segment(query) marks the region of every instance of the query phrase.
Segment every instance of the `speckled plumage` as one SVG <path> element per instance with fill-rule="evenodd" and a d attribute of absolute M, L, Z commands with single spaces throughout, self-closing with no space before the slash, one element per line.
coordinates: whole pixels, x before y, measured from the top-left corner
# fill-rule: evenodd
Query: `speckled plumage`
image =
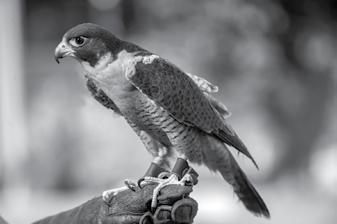
<path fill-rule="evenodd" d="M 133 44 L 118 39 L 114 36 L 106 33 L 106 29 L 102 31 L 95 25 L 83 24 L 70 30 L 71 36 L 76 36 L 76 29 L 80 35 L 86 35 L 85 29 L 89 29 L 88 36 L 93 36 L 93 46 L 105 46 L 105 49 L 92 49 L 99 57 L 94 60 L 90 57 L 90 64 L 85 57 L 91 45 L 85 46 L 85 55 L 79 48 L 75 54 L 87 70 L 87 86 L 95 98 L 106 107 L 123 116 L 139 136 L 150 153 L 156 157 L 159 147 L 165 147 L 170 152 L 166 155 L 173 155 L 172 151 L 184 156 L 191 162 L 205 165 L 212 170 L 220 172 L 224 179 L 233 186 L 235 192 L 249 210 L 255 214 L 269 217 L 269 212 L 264 202 L 238 165 L 225 144 L 232 146 L 250 158 L 256 164 L 246 147 L 225 119 L 229 114 L 226 108 L 209 94 L 217 89 L 205 80 L 185 73 L 173 64 Z M 105 57 L 103 65 L 99 61 L 101 57 Z M 70 36 L 66 32 L 65 36 Z"/>

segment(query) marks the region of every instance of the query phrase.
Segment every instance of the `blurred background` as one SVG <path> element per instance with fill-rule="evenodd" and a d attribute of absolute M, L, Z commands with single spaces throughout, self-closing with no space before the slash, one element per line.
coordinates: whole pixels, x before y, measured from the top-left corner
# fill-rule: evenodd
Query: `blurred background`
<path fill-rule="evenodd" d="M 336 60 L 337 44 L 337 5 L 335 1 L 287 0 L 217 0 L 212 1 L 194 0 L 58 0 L 0 0 L 0 215 L 13 224 L 27 223 L 74 207 L 110 188 L 121 186 L 124 178 L 136 179 L 144 174 L 151 160 L 140 141 L 122 118 L 115 116 L 92 98 L 86 88 L 81 68 L 75 60 L 68 59 L 57 65 L 53 58 L 54 50 L 66 30 L 79 23 L 92 22 L 104 26 L 123 39 L 131 41 L 173 62 L 185 71 L 201 76 L 221 87 L 215 97 L 227 105 L 233 115 L 229 120 L 246 144 L 260 166 L 260 171 L 256 170 L 248 160 L 240 155 L 236 157 L 265 200 L 271 212 L 272 220 L 256 218 L 246 211 L 227 184 L 217 175 L 202 167 L 195 167 L 201 176 L 192 196 L 199 202 L 199 212 L 194 223 L 300 223 L 335 223 L 337 219 L 337 65 Z"/>

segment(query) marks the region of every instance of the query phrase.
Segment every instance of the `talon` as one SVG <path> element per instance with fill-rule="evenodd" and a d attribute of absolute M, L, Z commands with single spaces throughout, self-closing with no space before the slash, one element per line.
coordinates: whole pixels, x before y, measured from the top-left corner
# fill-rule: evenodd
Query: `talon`
<path fill-rule="evenodd" d="M 102 193 L 102 197 L 103 201 L 107 202 L 107 204 L 110 200 L 109 201 L 110 197 L 109 192 L 105 191 Z"/>
<path fill-rule="evenodd" d="M 108 191 L 104 191 L 102 194 L 102 198 L 104 202 L 105 201 L 107 203 L 109 203 L 111 201 L 112 197 L 116 195 L 117 193 L 118 192 L 114 192 L 111 190 L 106 190 Z"/>
<path fill-rule="evenodd" d="M 130 189 L 128 186 L 123 186 L 123 187 L 107 190 L 102 193 L 102 199 L 107 203 L 109 203 L 111 201 L 112 197 L 123 191 Z"/>
<path fill-rule="evenodd" d="M 136 184 L 130 180 L 126 180 L 128 179 L 124 180 L 124 183 L 126 186 L 127 187 L 132 191 L 135 192 L 136 190 Z"/>
<path fill-rule="evenodd" d="M 169 172 L 163 172 L 159 174 L 158 177 L 160 179 L 166 179 L 172 174 Z"/>
<path fill-rule="evenodd" d="M 141 178 L 137 181 L 137 186 L 141 189 L 143 189 L 143 186 L 141 186 L 141 183 L 146 179 L 143 177 Z"/>

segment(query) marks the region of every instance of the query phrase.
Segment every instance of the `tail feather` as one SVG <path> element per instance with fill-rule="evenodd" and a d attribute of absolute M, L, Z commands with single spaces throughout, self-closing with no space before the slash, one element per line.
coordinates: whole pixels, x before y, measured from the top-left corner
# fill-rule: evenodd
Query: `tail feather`
<path fill-rule="evenodd" d="M 241 169 L 240 169 L 238 173 L 236 173 L 234 178 L 235 182 L 232 184 L 234 188 L 234 191 L 243 203 L 247 209 L 257 216 L 263 216 L 267 218 L 270 218 L 270 214 L 268 209 L 265 203 L 257 191 L 248 179 Z"/>
<path fill-rule="evenodd" d="M 223 178 L 233 187 L 234 191 L 239 198 L 247 209 L 255 215 L 259 216 L 263 216 L 269 219 L 270 214 L 268 209 L 262 198 L 254 187 L 250 182 L 235 160 L 230 152 L 224 144 L 218 140 L 210 136 L 207 137 L 208 141 L 207 147 L 203 151 L 203 163 L 210 169 L 214 171 L 219 171 Z"/>

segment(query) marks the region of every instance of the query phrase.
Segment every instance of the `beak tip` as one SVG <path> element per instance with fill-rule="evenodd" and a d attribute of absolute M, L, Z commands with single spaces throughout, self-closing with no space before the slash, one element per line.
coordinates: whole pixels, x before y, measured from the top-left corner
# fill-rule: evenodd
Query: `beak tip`
<path fill-rule="evenodd" d="M 55 60 L 58 64 L 60 63 L 60 59 L 61 59 L 65 56 L 66 52 L 65 49 L 66 51 L 65 47 L 63 47 L 64 45 L 62 41 L 61 43 L 59 43 L 55 50 L 54 54 L 54 58 Z"/>
<path fill-rule="evenodd" d="M 54 55 L 55 62 L 56 61 L 59 65 L 60 61 L 60 58 L 63 58 L 56 52 Z"/>

